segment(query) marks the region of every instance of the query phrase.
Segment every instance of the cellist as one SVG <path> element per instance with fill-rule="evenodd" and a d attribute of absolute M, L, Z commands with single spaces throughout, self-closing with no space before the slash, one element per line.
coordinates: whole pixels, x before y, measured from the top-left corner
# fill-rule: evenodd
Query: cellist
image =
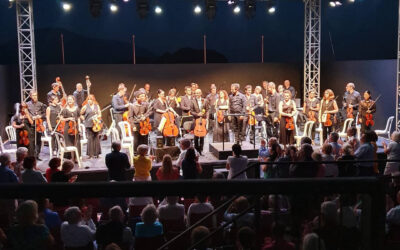
<path fill-rule="evenodd" d="M 193 116 L 195 120 L 195 121 L 192 126 L 195 130 L 196 122 L 197 118 L 202 118 L 202 123 L 205 127 L 208 121 L 207 118 L 208 105 L 206 101 L 202 96 L 202 93 L 201 89 L 196 89 L 195 92 L 195 97 L 191 102 L 191 109 L 190 111 Z M 204 143 L 204 139 L 205 135 L 203 136 L 197 136 L 195 133 L 194 140 L 195 148 L 200 154 L 201 156 L 203 149 Z"/>
<path fill-rule="evenodd" d="M 32 125 L 32 133 L 30 133 L 30 139 L 33 144 L 35 148 L 35 153 L 31 156 L 35 156 L 37 160 L 42 161 L 39 157 L 40 152 L 41 148 L 41 138 L 43 131 L 44 133 L 44 128 L 42 124 L 45 117 L 45 115 L 46 105 L 39 101 L 38 100 L 38 95 L 36 91 L 32 91 L 31 90 L 30 95 L 31 100 L 27 103 L 28 110 L 30 115 L 34 122 Z M 40 127 L 41 125 L 42 129 L 40 131 Z"/>
<path fill-rule="evenodd" d="M 318 119 L 318 112 L 320 108 L 320 103 L 319 99 L 315 97 L 316 93 L 315 90 L 310 90 L 308 94 L 308 96 L 304 102 L 303 107 L 303 114 L 307 117 L 307 121 L 314 121 L 313 127 L 312 128 L 311 139 L 314 140 L 315 136 L 315 128 L 317 127 Z"/>
<path fill-rule="evenodd" d="M 141 127 L 139 123 L 145 121 L 152 113 L 152 109 L 151 111 L 150 104 L 145 100 L 147 99 L 146 92 L 139 90 L 135 94 L 136 101 L 129 107 L 129 111 L 128 115 L 130 124 L 133 131 L 134 141 L 134 151 L 137 152 L 138 145 L 144 144 L 148 145 L 148 134 L 140 134 Z"/>
<path fill-rule="evenodd" d="M 375 101 L 371 100 L 371 92 L 368 90 L 366 90 L 363 95 L 363 99 L 360 103 L 358 111 L 359 112 L 358 123 L 361 124 L 361 129 L 360 131 L 362 135 L 363 134 L 367 131 L 372 129 L 371 128 L 374 124 L 373 116 L 372 114 L 376 112 L 376 105 Z"/>

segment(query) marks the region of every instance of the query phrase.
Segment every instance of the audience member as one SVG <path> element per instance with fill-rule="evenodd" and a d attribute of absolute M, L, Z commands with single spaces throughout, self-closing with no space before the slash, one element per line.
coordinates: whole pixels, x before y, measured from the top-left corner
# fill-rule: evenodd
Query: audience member
<path fill-rule="evenodd" d="M 66 248 L 70 248 L 87 247 L 86 249 L 94 249 L 93 242 L 95 239 L 96 228 L 90 216 L 87 212 L 82 215 L 81 211 L 78 207 L 74 206 L 65 210 L 64 216 L 66 221 L 62 223 L 60 232 L 62 241 L 63 241 Z"/>
<path fill-rule="evenodd" d="M 196 196 L 196 202 L 191 204 L 188 209 L 187 216 L 187 221 L 189 226 L 190 226 L 196 222 L 190 220 L 194 219 L 193 218 L 192 216 L 197 214 L 197 215 L 201 214 L 202 215 L 208 214 L 214 210 L 214 207 L 207 200 L 207 196 L 205 195 L 200 195 L 200 194 Z M 212 226 L 215 227 L 216 225 L 216 220 L 215 216 L 212 216 Z"/>
<path fill-rule="evenodd" d="M 338 143 L 339 139 L 339 134 L 336 132 L 332 132 L 329 137 L 329 143 L 332 147 L 332 154 L 335 160 L 336 159 L 341 155 L 341 152 L 342 146 Z"/>
<path fill-rule="evenodd" d="M 333 148 L 332 144 L 328 143 L 330 144 L 324 144 L 322 147 L 322 160 L 325 161 L 335 161 L 335 157 L 333 153 Z M 338 175 L 338 167 L 336 163 L 324 163 L 325 167 L 325 177 L 337 177 Z"/>
<path fill-rule="evenodd" d="M 347 163 L 342 161 L 354 161 L 355 159 L 354 155 L 353 154 L 353 148 L 351 144 L 347 143 L 343 145 L 342 149 L 343 155 L 337 159 L 338 163 L 339 178 L 340 177 L 349 177 L 356 176 L 357 172 L 357 169 L 354 163 Z"/>
<path fill-rule="evenodd" d="M 22 182 L 24 183 L 28 183 L 32 184 L 37 183 L 45 183 L 47 182 L 43 175 L 38 171 L 34 170 L 35 168 L 36 170 L 36 158 L 32 156 L 29 156 L 25 158 L 23 164 L 24 170 L 21 175 Z"/>
<path fill-rule="evenodd" d="M 249 227 L 245 226 L 245 227 L 240 228 L 237 233 L 237 237 L 236 244 L 238 250 L 250 250 L 255 249 L 256 235 L 254 230 Z"/>
<path fill-rule="evenodd" d="M 313 149 L 311 145 L 309 144 L 303 144 L 298 152 L 295 160 L 302 163 L 297 163 L 292 165 L 290 168 L 290 176 L 299 178 L 306 177 L 316 177 L 318 171 L 318 167 L 317 165 L 312 158 Z"/>
<path fill-rule="evenodd" d="M 185 210 L 184 205 L 178 203 L 180 197 L 176 196 L 167 196 L 166 199 L 167 204 L 158 206 L 158 212 L 160 221 L 171 220 L 180 220 L 184 221 L 185 217 Z"/>
<path fill-rule="evenodd" d="M 347 143 L 349 143 L 352 147 L 354 152 L 356 150 L 360 147 L 360 143 L 359 139 L 357 139 L 356 135 L 357 133 L 357 129 L 355 127 L 351 127 L 346 131 L 347 133 Z"/>
<path fill-rule="evenodd" d="M 279 222 L 275 222 L 272 227 L 272 238 L 268 237 L 266 239 L 264 243 L 263 250 L 295 250 L 295 245 L 292 243 L 285 240 L 285 225 Z"/>
<path fill-rule="evenodd" d="M 303 250 L 325 250 L 325 244 L 323 240 L 315 233 L 310 233 L 305 236 L 303 240 Z"/>
<path fill-rule="evenodd" d="M 28 156 L 28 149 L 25 147 L 19 147 L 16 152 L 16 161 L 11 164 L 11 167 L 14 172 L 17 176 L 20 181 L 21 179 L 21 175 L 23 168 L 23 163 L 24 159 Z"/>
<path fill-rule="evenodd" d="M 304 137 L 302 137 L 300 141 L 300 145 L 307 144 L 308 144 L 312 145 L 313 143 L 312 144 L 312 139 L 306 136 Z"/>
<path fill-rule="evenodd" d="M 72 175 L 71 177 L 71 172 L 74 167 L 74 165 L 73 161 L 69 160 L 65 160 L 62 165 L 62 167 L 61 171 L 56 172 L 52 175 L 51 180 L 53 182 L 67 182 L 72 183 L 76 181 L 77 177 L 77 175 Z"/>
<path fill-rule="evenodd" d="M 132 232 L 130 228 L 124 225 L 123 220 L 124 222 L 124 214 L 120 206 L 113 206 L 109 211 L 109 221 L 103 224 L 99 225 L 96 234 L 96 241 L 99 246 L 99 249 L 105 249 L 106 246 L 112 243 L 117 244 L 120 248 L 125 249 L 131 249 L 131 247 L 133 240 Z"/>
<path fill-rule="evenodd" d="M 358 160 L 374 160 L 374 156 L 375 152 L 373 145 L 371 143 L 372 138 L 371 138 L 370 134 L 367 133 L 363 134 L 361 138 L 361 146 L 355 151 L 354 155 L 357 161 Z M 374 164 L 373 162 L 362 162 L 358 164 L 358 176 L 373 176 L 374 172 L 373 168 Z"/>
<path fill-rule="evenodd" d="M 191 234 L 191 241 L 192 245 L 193 245 L 199 242 L 203 239 L 208 236 L 210 232 L 208 228 L 204 226 L 196 226 L 198 227 L 194 228 Z M 195 249 L 200 250 L 207 250 L 210 243 L 210 240 L 206 240 L 196 246 Z"/>
<path fill-rule="evenodd" d="M 241 155 L 242 151 L 242 147 L 238 144 L 234 144 L 233 146 L 232 144 L 232 156 L 229 156 L 227 159 L 226 169 L 229 170 L 228 177 L 228 179 L 231 179 L 240 172 L 247 168 L 248 160 L 247 156 L 243 155 Z M 246 172 L 244 172 L 235 177 L 235 179 L 247 179 L 247 177 Z"/>
<path fill-rule="evenodd" d="M 387 154 L 387 159 L 390 160 L 400 160 L 400 132 L 396 131 L 394 131 L 391 136 L 391 141 L 388 146 L 383 139 L 382 144 L 384 148 L 384 153 Z M 396 172 L 400 171 L 400 162 L 387 162 L 386 165 L 384 172 L 384 175 L 391 175 Z"/>
<path fill-rule="evenodd" d="M 119 142 L 113 142 L 112 145 L 112 152 L 107 154 L 105 158 L 105 163 L 108 170 L 108 179 L 111 180 L 119 181 L 123 181 L 127 180 L 127 179 L 125 174 L 126 170 L 130 168 L 130 164 L 128 156 L 124 153 L 120 152 L 121 148 L 121 143 Z"/>
<path fill-rule="evenodd" d="M 388 211 L 386 217 L 386 221 L 389 226 L 389 228 L 394 225 L 396 226 L 400 226 L 400 191 L 398 191 L 396 199 L 397 199 L 397 206 L 396 206 Z"/>
<path fill-rule="evenodd" d="M 198 158 L 196 155 L 195 150 L 192 146 L 186 150 L 184 161 L 183 159 L 182 163 L 182 167 L 183 179 L 197 179 L 202 170 L 200 163 L 198 162 Z"/>
<path fill-rule="evenodd" d="M 173 167 L 172 159 L 170 155 L 169 154 L 165 154 L 163 157 L 162 164 L 160 168 L 157 171 L 156 175 L 158 180 L 176 180 L 180 178 L 179 171 L 177 168 Z"/>
<path fill-rule="evenodd" d="M 260 142 L 260 146 L 258 156 L 258 160 L 261 162 L 266 162 L 268 160 L 269 154 L 269 150 L 266 145 L 266 141 L 265 139 L 261 139 Z M 264 176 L 264 171 L 262 169 L 268 165 L 260 165 L 260 177 L 263 178 Z"/>
<path fill-rule="evenodd" d="M 62 222 L 58 213 L 53 211 L 48 207 L 50 207 L 49 200 L 47 199 L 39 199 L 37 202 L 38 206 L 39 220 L 43 221 L 43 222 L 48 228 L 51 232 L 56 231 L 59 233 L 60 227 Z"/>
<path fill-rule="evenodd" d="M 46 171 L 45 175 L 47 182 L 51 182 L 51 178 L 53 174 L 60 171 L 59 168 L 61 165 L 61 159 L 57 157 L 55 157 L 51 159 L 48 164 L 49 166 L 49 167 Z"/>
<path fill-rule="evenodd" d="M 224 219 L 227 221 L 231 220 L 237 216 L 237 215 L 242 213 L 246 211 L 249 207 L 249 203 L 246 197 L 242 196 L 241 196 L 236 199 L 235 200 L 226 211 L 224 215 Z M 239 229 L 242 227 L 247 226 L 253 228 L 254 228 L 254 213 L 250 212 L 248 212 L 236 220 L 235 223 L 236 228 Z"/>
<path fill-rule="evenodd" d="M 321 163 L 323 159 L 322 156 L 322 154 L 318 152 L 313 152 L 312 154 L 312 158 L 316 163 L 318 167 L 318 169 L 316 177 L 321 178 L 321 177 L 325 177 L 326 167 L 327 166 L 323 163 Z"/>
<path fill-rule="evenodd" d="M 276 176 L 279 178 L 289 178 L 290 163 L 289 162 L 294 161 L 296 158 L 297 148 L 294 146 L 288 146 L 285 151 L 285 153 L 283 157 L 281 157 L 277 160 L 276 169 Z M 285 162 L 287 162 L 289 163 L 285 163 Z"/>
<path fill-rule="evenodd" d="M 17 218 L 18 224 L 10 228 L 8 235 L 8 239 L 12 249 L 18 250 L 35 249 L 47 249 L 53 244 L 54 240 L 46 226 L 42 224 L 37 224 L 36 222 L 38 218 L 38 206 L 36 202 L 31 200 L 23 201 L 18 207 L 17 212 Z"/>
<path fill-rule="evenodd" d="M 0 183 L 18 183 L 18 179 L 16 175 L 9 167 L 11 163 L 10 156 L 9 154 L 5 153 L 1 154 L 0 155 Z"/>
<path fill-rule="evenodd" d="M 191 141 L 189 139 L 185 139 L 185 138 L 179 141 L 181 153 L 180 154 L 177 161 L 176 166 L 180 168 L 182 167 L 182 163 L 185 158 L 186 153 L 187 151 L 191 146 Z M 199 157 L 199 153 L 195 150 L 196 157 Z"/>
<path fill-rule="evenodd" d="M 151 180 L 150 170 L 152 169 L 152 160 L 147 156 L 148 150 L 148 146 L 144 144 L 142 144 L 138 146 L 137 150 L 138 154 L 134 159 L 134 170 L 135 168 L 134 180 L 139 181 L 147 181 Z"/>
<path fill-rule="evenodd" d="M 138 222 L 136 225 L 135 232 L 135 237 L 140 238 L 149 238 L 157 236 L 163 235 L 163 227 L 161 223 L 157 221 L 158 215 L 156 208 L 154 205 L 150 204 L 151 205 L 148 205 L 143 209 L 141 214 L 142 222 Z"/>

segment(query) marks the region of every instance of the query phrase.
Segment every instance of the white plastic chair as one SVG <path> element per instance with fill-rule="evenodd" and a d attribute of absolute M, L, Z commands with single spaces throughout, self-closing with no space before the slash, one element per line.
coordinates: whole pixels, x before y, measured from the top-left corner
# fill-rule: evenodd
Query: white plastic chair
<path fill-rule="evenodd" d="M 80 140 L 81 150 L 80 154 L 81 152 L 80 158 L 82 159 L 84 144 L 85 146 L 88 142 L 87 136 L 86 133 L 86 129 L 84 125 L 84 124 L 81 123 L 79 126 L 80 134 L 81 135 Z"/>
<path fill-rule="evenodd" d="M 114 118 L 113 109 L 114 108 L 110 108 L 110 114 L 112 122 L 111 123 L 106 133 L 107 137 L 110 136 L 110 133 L 114 133 L 114 129 L 116 129 L 116 126 Z M 114 139 L 114 135 L 112 135 L 113 137 L 113 141 Z M 118 137 L 119 139 L 119 134 Z M 118 133 L 118 130 L 117 131 Z"/>
<path fill-rule="evenodd" d="M 49 143 L 48 144 L 49 150 L 49 155 L 51 159 L 53 154 L 52 145 L 52 137 L 48 135 L 47 130 L 47 122 L 43 122 L 43 125 L 45 128 L 43 135 L 41 137 L 41 148 L 43 147 L 45 142 Z"/>
<path fill-rule="evenodd" d="M 347 131 L 351 126 L 354 120 L 353 118 L 347 118 L 344 122 L 343 126 L 342 131 L 338 133 L 338 134 L 340 138 L 344 138 L 346 141 L 347 137 Z"/>
<path fill-rule="evenodd" d="M 6 149 L 4 146 L 4 144 L 0 135 L 0 149 L 1 153 L 5 153 L 12 154 L 16 153 L 17 149 L 15 148 L 10 149 Z"/>
<path fill-rule="evenodd" d="M 13 143 L 16 143 L 17 139 L 16 138 L 16 132 L 15 128 L 11 126 L 7 126 L 5 129 L 5 130 L 7 134 L 8 140 Z"/>
<path fill-rule="evenodd" d="M 119 132 L 117 128 L 115 127 L 111 127 L 113 128 L 109 128 L 109 133 L 111 133 L 111 137 L 112 141 L 119 141 L 120 139 Z"/>
<path fill-rule="evenodd" d="M 319 125 L 315 130 L 319 135 L 319 139 L 320 145 L 321 147 L 324 143 L 323 140 L 323 136 L 322 123 L 319 123 Z"/>
<path fill-rule="evenodd" d="M 55 133 L 56 139 L 58 146 L 58 150 L 57 155 L 60 157 L 61 161 L 61 165 L 62 165 L 64 158 L 64 154 L 67 153 L 75 153 L 76 159 L 77 159 L 79 168 L 82 168 L 82 165 L 78 150 L 78 148 L 74 146 L 66 146 L 65 143 L 63 136 L 57 133 Z"/>
<path fill-rule="evenodd" d="M 122 121 L 118 123 L 118 124 L 121 130 L 121 136 L 122 134 L 121 143 L 121 148 L 125 148 L 128 149 L 130 158 L 131 164 L 133 164 L 134 150 L 134 138 L 132 135 L 132 131 L 129 122 L 123 121 Z"/>
<path fill-rule="evenodd" d="M 304 131 L 302 135 L 300 135 L 298 129 L 297 130 L 297 126 L 295 123 L 296 127 L 296 135 L 294 137 L 296 140 L 296 145 L 299 146 L 300 146 L 301 139 L 305 137 L 308 137 L 312 139 L 314 138 L 311 138 L 312 130 L 314 123 L 314 121 L 307 121 L 304 126 Z"/>
<path fill-rule="evenodd" d="M 388 138 L 390 138 L 390 134 L 392 125 L 394 118 L 394 116 L 390 116 L 387 121 L 386 126 L 384 130 L 375 130 L 375 132 L 379 137 L 379 135 L 383 135 L 387 134 Z"/>

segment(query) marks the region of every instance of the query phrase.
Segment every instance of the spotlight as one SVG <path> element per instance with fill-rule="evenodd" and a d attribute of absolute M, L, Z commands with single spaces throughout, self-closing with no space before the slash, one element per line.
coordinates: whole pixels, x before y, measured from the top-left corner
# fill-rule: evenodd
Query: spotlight
<path fill-rule="evenodd" d="M 272 1 L 268 1 L 267 4 L 267 11 L 269 14 L 273 14 L 277 11 L 276 10 L 275 2 L 271 0 Z"/>
<path fill-rule="evenodd" d="M 148 0 L 136 0 L 136 5 L 137 11 L 138 13 L 140 18 L 142 19 L 146 18 L 149 11 L 149 5 Z"/>
<path fill-rule="evenodd" d="M 129 2 L 129 0 L 122 0 L 125 2 Z"/>
<path fill-rule="evenodd" d="M 163 11 L 161 7 L 160 6 L 156 6 L 154 10 L 156 14 L 161 14 Z"/>
<path fill-rule="evenodd" d="M 200 6 L 198 5 L 196 5 L 194 9 L 194 13 L 196 14 L 200 14 L 202 10 Z"/>
<path fill-rule="evenodd" d="M 100 16 L 102 8 L 103 8 L 103 0 L 89 0 L 89 9 L 92 16 L 95 17 L 95 18 Z"/>
<path fill-rule="evenodd" d="M 237 4 L 238 0 L 228 0 L 227 3 L 228 5 L 232 5 Z"/>
<path fill-rule="evenodd" d="M 239 14 L 241 9 L 240 8 L 239 6 L 235 6 L 233 10 L 233 11 L 235 14 Z"/>
<path fill-rule="evenodd" d="M 276 12 L 276 7 L 272 6 L 273 7 L 268 8 L 268 13 L 272 14 Z"/>
<path fill-rule="evenodd" d="M 111 12 L 115 13 L 116 12 L 118 11 L 118 6 L 114 4 L 110 4 L 110 8 Z"/>
<path fill-rule="evenodd" d="M 351 3 L 354 3 L 356 1 L 354 0 L 347 0 Z"/>
<path fill-rule="evenodd" d="M 330 1 L 329 3 L 330 7 L 336 7 L 336 2 L 334 1 Z"/>
<path fill-rule="evenodd" d="M 342 5 L 342 1 L 335 1 L 336 6 L 341 6 Z"/>
<path fill-rule="evenodd" d="M 72 5 L 71 4 L 67 2 L 63 2 L 62 5 L 63 10 L 66 12 L 70 11 L 72 7 Z"/>
<path fill-rule="evenodd" d="M 206 12 L 208 19 L 211 20 L 215 17 L 216 13 L 216 0 L 205 0 Z"/>

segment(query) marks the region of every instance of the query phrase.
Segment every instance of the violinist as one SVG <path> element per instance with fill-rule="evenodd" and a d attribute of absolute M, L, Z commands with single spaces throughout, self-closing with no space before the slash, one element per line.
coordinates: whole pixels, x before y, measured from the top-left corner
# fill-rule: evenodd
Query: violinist
<path fill-rule="evenodd" d="M 267 96 L 269 92 L 268 89 L 269 82 L 264 80 L 262 83 L 262 89 L 261 93 L 263 97 L 264 100 Z"/>
<path fill-rule="evenodd" d="M 346 91 L 343 96 L 343 102 L 342 100 L 343 108 L 343 109 L 346 113 L 346 117 L 349 118 L 354 118 L 355 120 L 359 106 L 360 101 L 361 103 L 361 96 L 359 92 L 355 90 L 355 84 L 353 83 L 348 83 L 346 86 Z"/>
<path fill-rule="evenodd" d="M 168 108 L 165 96 L 165 92 L 161 89 L 160 89 L 157 91 L 158 97 L 154 102 L 153 108 L 154 112 L 154 127 L 157 128 L 159 127 L 162 117 L 162 115 L 168 111 Z"/>
<path fill-rule="evenodd" d="M 88 93 L 88 91 L 83 89 L 83 87 L 81 83 L 77 83 L 76 85 L 76 89 L 73 93 L 73 95 L 79 108 L 82 108 L 82 105 L 85 100 Z M 86 87 L 90 88 L 90 84 L 89 85 Z M 89 84 L 90 82 L 89 80 Z"/>
<path fill-rule="evenodd" d="M 195 92 L 199 87 L 197 83 L 192 82 L 191 85 L 191 91 L 192 97 L 195 97 Z"/>
<path fill-rule="evenodd" d="M 146 97 L 146 101 L 149 102 L 151 97 L 150 92 L 150 87 L 151 89 L 150 83 L 145 83 L 144 86 L 145 93 Z"/>
<path fill-rule="evenodd" d="M 34 122 L 32 126 L 33 128 L 31 135 L 30 134 L 33 143 L 34 142 L 35 147 L 35 151 L 34 156 L 38 159 L 36 160 L 42 161 L 39 157 L 40 152 L 41 148 L 41 138 L 43 131 L 44 133 L 43 119 L 45 118 L 45 114 L 46 106 L 42 102 L 38 101 L 38 95 L 36 91 L 32 91 L 31 90 L 30 95 L 31 100 L 27 103 L 28 110 L 30 115 Z"/>
<path fill-rule="evenodd" d="M 373 115 L 376 111 L 376 105 L 375 101 L 371 100 L 371 92 L 368 90 L 363 93 L 364 100 L 361 101 L 358 109 L 359 115 L 358 119 L 359 119 L 358 123 L 361 124 L 361 133 L 363 134 L 367 131 L 371 130 L 371 128 L 374 124 Z"/>
<path fill-rule="evenodd" d="M 57 96 L 51 96 L 49 105 L 46 110 L 46 117 L 47 127 L 50 133 L 52 133 L 52 147 L 53 152 L 57 149 L 57 144 L 55 136 L 52 132 L 56 128 L 59 118 L 59 116 L 61 112 L 61 107 Z"/>
<path fill-rule="evenodd" d="M 294 87 L 290 85 L 292 84 L 290 82 L 289 80 L 285 80 L 283 85 L 284 89 L 283 91 L 287 90 L 291 92 L 291 98 L 294 100 L 296 96 L 297 93 Z"/>
<path fill-rule="evenodd" d="M 314 123 L 312 129 L 311 139 L 314 140 L 315 136 L 315 129 L 317 125 L 318 119 L 318 112 L 320 108 L 320 101 L 315 97 L 316 93 L 314 90 L 310 90 L 312 91 L 309 91 L 308 98 L 304 101 L 303 108 L 303 112 L 308 121 L 314 121 Z"/>
<path fill-rule="evenodd" d="M 50 86 L 52 86 L 52 90 L 47 93 L 47 100 L 49 104 L 51 100 L 50 98 L 53 96 L 56 96 L 60 102 L 62 95 L 60 91 L 60 87 L 59 83 L 55 82 Z"/>
<path fill-rule="evenodd" d="M 80 145 L 79 128 L 80 122 L 80 118 L 79 120 L 80 114 L 79 109 L 75 102 L 73 95 L 69 95 L 67 98 L 67 104 L 65 108 L 61 111 L 60 120 L 65 123 L 64 127 L 64 131 L 63 135 L 66 147 L 67 146 L 74 146 L 78 148 L 78 152 L 81 152 Z M 67 157 L 74 159 L 76 163 L 77 159 L 77 158 L 74 157 L 79 157 L 79 155 L 75 156 L 71 155 L 71 157 Z"/>
<path fill-rule="evenodd" d="M 244 137 L 246 136 L 246 132 L 248 127 L 250 127 L 250 143 L 254 145 L 254 133 L 253 126 L 255 126 L 255 115 L 254 111 L 255 103 L 255 96 L 252 95 L 252 86 L 248 84 L 245 88 L 245 94 L 246 102 L 245 101 L 246 108 L 246 115 L 243 120 L 243 132 Z"/>
<path fill-rule="evenodd" d="M 181 107 L 182 112 L 182 116 L 188 116 L 190 112 L 191 104 L 192 98 L 193 100 L 192 94 L 192 90 L 190 86 L 185 86 L 185 95 L 181 97 L 180 107 Z"/>
<path fill-rule="evenodd" d="M 338 111 L 338 108 L 333 91 L 330 89 L 326 89 L 324 93 L 323 97 L 321 101 L 319 115 L 319 122 L 322 123 L 323 136 L 322 141 L 323 142 L 326 140 L 328 135 L 333 131 L 334 131 L 335 123 L 335 116 Z"/>
<path fill-rule="evenodd" d="M 279 104 L 281 100 L 281 96 L 277 93 L 276 88 L 276 86 L 274 82 L 269 82 L 268 85 L 268 94 L 266 99 L 264 99 L 265 111 L 265 113 L 266 117 L 265 117 L 267 128 L 267 133 L 269 137 L 274 137 L 278 138 L 279 134 Z"/>
<path fill-rule="evenodd" d="M 294 144 L 295 126 L 294 115 L 295 117 L 296 111 L 296 105 L 294 101 L 292 98 L 291 93 L 288 89 L 283 92 L 283 100 L 279 103 L 280 125 L 280 143 L 284 145 L 285 149 L 287 144 L 291 145 Z"/>
<path fill-rule="evenodd" d="M 202 92 L 201 89 L 196 89 L 195 92 L 195 97 L 196 98 L 192 99 L 191 106 L 191 113 L 196 121 L 198 118 L 202 118 L 201 125 L 205 127 L 207 127 L 206 125 L 208 121 L 207 118 L 208 105 L 206 101 L 202 96 Z M 201 156 L 203 149 L 204 143 L 204 139 L 205 135 L 196 135 L 196 133 L 195 132 L 194 140 L 195 148 L 200 154 Z M 191 126 L 195 129 L 195 125 L 197 125 L 197 121 Z"/>
<path fill-rule="evenodd" d="M 152 111 L 150 107 L 150 104 L 146 102 L 146 92 L 142 91 L 137 91 L 135 94 L 136 100 L 134 104 L 129 107 L 129 113 L 128 117 L 133 131 L 134 141 L 134 151 L 137 152 L 138 145 L 144 144 L 148 145 L 148 133 L 151 131 L 146 131 L 145 133 L 141 133 L 141 125 L 146 126 L 142 123 L 151 115 Z"/>
<path fill-rule="evenodd" d="M 246 98 L 243 94 L 239 92 L 240 87 L 240 83 L 235 83 L 231 84 L 231 93 L 229 96 L 229 110 L 230 114 L 235 114 L 239 116 L 233 116 L 229 117 L 232 122 L 233 130 L 235 137 L 234 139 L 236 144 L 241 144 L 241 143 L 245 138 L 244 139 L 243 128 L 243 124 L 244 116 L 246 113 Z"/>
<path fill-rule="evenodd" d="M 126 98 L 126 94 L 127 88 L 126 88 L 124 83 L 120 83 L 118 87 L 118 91 L 112 98 L 112 102 L 113 114 L 116 125 L 117 128 L 121 136 L 121 131 L 119 125 L 117 124 L 123 120 L 123 113 L 127 111 L 130 104 Z"/>
<path fill-rule="evenodd" d="M 31 143 L 29 135 L 33 133 L 34 132 L 31 132 L 34 121 L 33 120 L 28 112 L 26 103 L 22 103 L 19 105 L 18 103 L 17 106 L 15 115 L 11 118 L 11 123 L 14 129 L 16 129 L 16 138 L 17 148 L 21 147 L 25 147 L 28 148 L 28 154 L 33 157 L 35 148 L 34 146 L 34 142 Z"/>
<path fill-rule="evenodd" d="M 98 123 L 101 123 L 101 110 L 99 105 L 96 100 L 94 95 L 90 94 L 87 99 L 87 105 L 83 106 L 80 112 L 84 124 L 86 129 L 86 135 L 88 140 L 86 153 L 87 153 L 89 159 L 93 157 L 98 158 L 101 153 L 100 138 L 99 131 L 93 127 Z"/>
<path fill-rule="evenodd" d="M 176 95 L 177 91 L 175 87 L 174 87 L 169 90 L 168 95 L 166 98 L 169 107 L 171 107 L 176 113 L 177 111 L 177 110 L 180 106 L 180 105 L 177 99 Z"/>
<path fill-rule="evenodd" d="M 227 92 L 224 90 L 220 90 L 218 94 L 218 98 L 215 102 L 216 116 L 215 127 L 213 130 L 213 142 L 222 142 L 223 140 L 228 143 L 229 139 L 229 128 L 228 126 L 229 124 L 225 116 L 225 114 L 229 108 L 229 100 Z"/>

